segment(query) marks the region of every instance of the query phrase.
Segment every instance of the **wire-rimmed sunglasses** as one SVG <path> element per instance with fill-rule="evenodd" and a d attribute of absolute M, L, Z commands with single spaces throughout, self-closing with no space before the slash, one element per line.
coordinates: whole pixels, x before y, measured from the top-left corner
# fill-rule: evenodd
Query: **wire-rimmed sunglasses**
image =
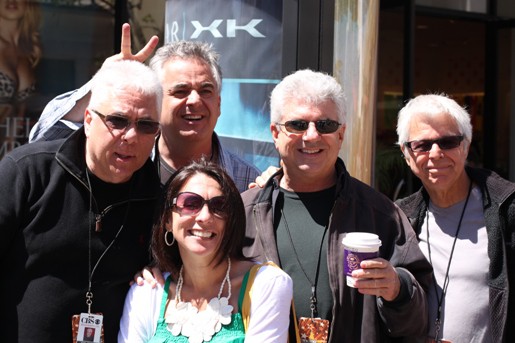
<path fill-rule="evenodd" d="M 434 144 L 438 145 L 440 149 L 444 150 L 448 150 L 456 148 L 460 145 L 464 138 L 464 135 L 459 135 L 455 136 L 445 136 L 437 139 L 429 140 L 430 139 L 422 140 L 415 140 L 403 143 L 404 145 L 414 152 L 429 152 Z"/>
<path fill-rule="evenodd" d="M 207 200 L 201 196 L 195 193 L 189 192 L 180 192 L 176 197 L 172 199 L 172 205 L 180 215 L 184 215 L 191 216 L 198 214 L 202 209 L 205 204 L 207 204 L 209 211 L 215 215 L 219 217 L 224 217 L 226 214 L 226 201 L 224 196 L 217 196 Z"/>
<path fill-rule="evenodd" d="M 159 122 L 147 119 L 143 119 L 132 121 L 126 117 L 118 114 L 111 114 L 105 115 L 93 109 L 88 109 L 92 112 L 99 116 L 105 123 L 109 129 L 114 130 L 125 130 L 129 127 L 134 123 L 136 131 L 143 134 L 156 134 L 158 131 L 160 126 Z"/>
<path fill-rule="evenodd" d="M 292 120 L 282 123 L 274 123 L 280 126 L 284 126 L 287 132 L 295 134 L 303 134 L 309 127 L 310 121 L 304 120 Z M 334 120 L 329 119 L 320 120 L 314 121 L 315 127 L 319 134 L 328 134 L 333 133 L 337 131 L 341 124 Z"/>

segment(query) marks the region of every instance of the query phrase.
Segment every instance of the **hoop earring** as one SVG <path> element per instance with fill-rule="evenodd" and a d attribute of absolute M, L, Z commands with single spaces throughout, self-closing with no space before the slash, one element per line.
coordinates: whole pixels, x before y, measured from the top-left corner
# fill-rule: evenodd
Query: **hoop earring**
<path fill-rule="evenodd" d="M 164 238 L 165 242 L 166 245 L 168 246 L 172 246 L 175 242 L 175 237 L 174 237 L 172 232 L 170 231 L 166 231 Z M 169 233 L 172 233 L 172 237 L 173 239 L 171 243 L 168 242 L 168 238 L 167 238 Z"/>

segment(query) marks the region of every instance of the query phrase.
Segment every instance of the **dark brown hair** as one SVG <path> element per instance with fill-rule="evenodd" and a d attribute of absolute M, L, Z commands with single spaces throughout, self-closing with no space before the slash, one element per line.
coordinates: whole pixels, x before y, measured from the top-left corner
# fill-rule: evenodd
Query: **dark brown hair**
<path fill-rule="evenodd" d="M 218 265 L 227 257 L 239 260 L 247 260 L 242 251 L 245 234 L 246 221 L 244 207 L 240 194 L 231 177 L 219 166 L 203 158 L 177 170 L 166 184 L 160 204 L 160 209 L 154 225 L 151 247 L 153 257 L 159 268 L 163 271 L 174 273 L 178 273 L 182 264 L 182 259 L 180 255 L 177 242 L 170 246 L 165 245 L 166 224 L 169 219 L 171 221 L 170 214 L 173 209 L 172 201 L 178 194 L 185 183 L 193 176 L 199 174 L 203 174 L 213 179 L 219 184 L 222 194 L 225 198 L 226 202 L 226 210 L 225 217 L 226 223 L 220 245 L 215 255 L 214 262 Z"/>

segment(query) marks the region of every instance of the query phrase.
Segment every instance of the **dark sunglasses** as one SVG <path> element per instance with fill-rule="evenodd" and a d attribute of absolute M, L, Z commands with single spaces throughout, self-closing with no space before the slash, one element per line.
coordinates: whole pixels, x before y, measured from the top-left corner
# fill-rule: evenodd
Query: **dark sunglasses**
<path fill-rule="evenodd" d="M 115 114 L 105 115 L 95 110 L 91 109 L 89 110 L 93 112 L 99 116 L 111 130 L 125 130 L 129 127 L 134 123 L 137 132 L 144 134 L 156 134 L 159 129 L 159 122 L 154 121 L 150 120 L 144 119 L 133 121 L 129 120 L 127 117 Z"/>
<path fill-rule="evenodd" d="M 291 120 L 284 123 L 276 123 L 276 125 L 283 126 L 285 127 L 286 131 L 296 134 L 301 134 L 305 132 L 309 127 L 310 121 L 302 120 Z M 319 134 L 328 134 L 333 133 L 338 130 L 338 129 L 341 124 L 336 121 L 328 119 L 320 120 L 314 121 L 316 129 Z"/>
<path fill-rule="evenodd" d="M 220 217 L 224 217 L 226 213 L 226 202 L 224 196 L 217 196 L 207 200 L 201 196 L 195 193 L 189 192 L 182 192 L 177 195 L 172 201 L 172 206 L 174 206 L 179 214 L 183 215 L 192 216 L 198 214 L 201 210 L 206 203 L 207 203 L 209 211 L 215 215 Z"/>
<path fill-rule="evenodd" d="M 437 144 L 441 150 L 448 150 L 456 148 L 460 145 L 464 138 L 463 134 L 458 136 L 447 136 L 432 140 L 416 140 L 404 143 L 404 145 L 414 152 L 426 152 L 430 151 L 433 145 Z"/>

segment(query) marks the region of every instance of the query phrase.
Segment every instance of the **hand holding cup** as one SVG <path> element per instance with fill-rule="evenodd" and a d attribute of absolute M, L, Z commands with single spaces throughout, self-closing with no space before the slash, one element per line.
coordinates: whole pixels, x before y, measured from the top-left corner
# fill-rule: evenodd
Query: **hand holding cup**
<path fill-rule="evenodd" d="M 378 257 L 381 244 L 379 237 L 375 234 L 363 232 L 352 232 L 345 234 L 342 242 L 344 249 L 344 268 L 346 276 L 346 282 L 349 287 L 357 288 L 360 293 L 369 295 L 382 296 L 386 301 L 391 301 L 395 299 L 399 293 L 400 289 L 400 281 L 395 269 L 387 260 Z"/>

